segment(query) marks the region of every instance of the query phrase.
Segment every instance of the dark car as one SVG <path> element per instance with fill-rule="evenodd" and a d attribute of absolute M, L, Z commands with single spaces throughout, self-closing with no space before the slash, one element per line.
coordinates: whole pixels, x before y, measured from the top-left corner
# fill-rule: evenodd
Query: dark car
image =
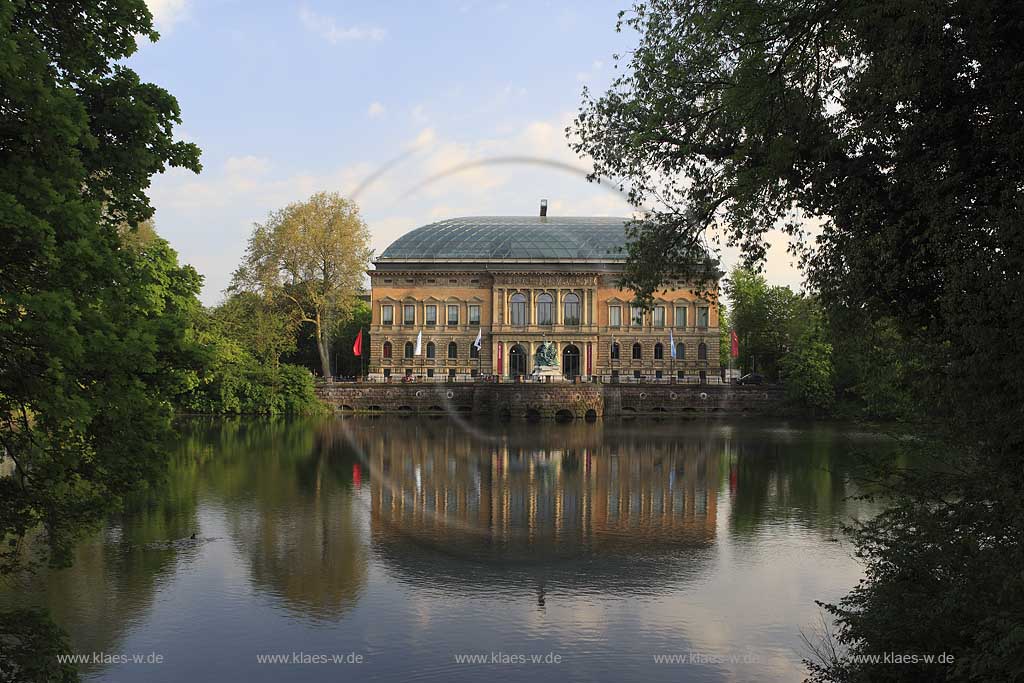
<path fill-rule="evenodd" d="M 764 384 L 764 376 L 758 373 L 750 373 L 739 378 L 736 382 L 739 385 L 760 385 Z"/>

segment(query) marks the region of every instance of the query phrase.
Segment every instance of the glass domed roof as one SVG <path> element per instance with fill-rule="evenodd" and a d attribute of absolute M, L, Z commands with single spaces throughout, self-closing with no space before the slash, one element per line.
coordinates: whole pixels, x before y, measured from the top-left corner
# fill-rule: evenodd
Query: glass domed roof
<path fill-rule="evenodd" d="M 404 235 L 390 245 L 378 258 L 378 262 L 401 261 L 468 260 L 566 260 L 623 261 L 626 256 L 626 218 L 529 216 L 525 217 L 472 217 L 454 218 L 422 226 Z"/>

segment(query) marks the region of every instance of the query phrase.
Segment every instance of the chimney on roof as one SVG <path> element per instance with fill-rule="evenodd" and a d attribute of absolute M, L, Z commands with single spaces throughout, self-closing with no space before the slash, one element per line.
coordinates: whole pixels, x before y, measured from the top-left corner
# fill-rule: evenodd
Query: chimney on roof
<path fill-rule="evenodd" d="M 546 199 L 540 199 L 540 217 L 546 217 L 547 213 L 548 203 Z"/>

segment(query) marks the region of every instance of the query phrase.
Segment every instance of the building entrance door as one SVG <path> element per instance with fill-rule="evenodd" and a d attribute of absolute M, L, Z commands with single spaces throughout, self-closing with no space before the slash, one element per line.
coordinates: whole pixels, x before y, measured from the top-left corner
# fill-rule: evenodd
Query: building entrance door
<path fill-rule="evenodd" d="M 509 360 L 508 367 L 510 376 L 514 377 L 527 374 L 527 354 L 524 348 L 520 345 L 516 344 L 509 350 Z"/>
<path fill-rule="evenodd" d="M 570 344 L 563 349 L 562 358 L 563 375 L 568 379 L 573 379 L 580 375 L 580 349 L 574 345 Z"/>

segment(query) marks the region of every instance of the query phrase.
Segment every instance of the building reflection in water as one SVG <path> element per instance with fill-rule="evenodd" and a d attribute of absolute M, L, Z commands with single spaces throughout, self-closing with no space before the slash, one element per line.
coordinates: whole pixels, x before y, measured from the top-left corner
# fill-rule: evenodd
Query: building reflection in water
<path fill-rule="evenodd" d="M 493 588 L 494 573 L 523 579 L 542 586 L 570 582 L 579 589 L 657 591 L 653 578 L 680 579 L 705 560 L 716 533 L 718 458 L 709 439 L 678 440 L 653 438 L 651 434 L 597 425 L 548 425 L 520 428 L 497 425 L 495 438 L 475 440 L 453 423 L 393 420 L 347 421 L 340 428 L 365 458 L 370 474 L 372 538 L 375 552 L 406 579 L 484 589 Z"/>

